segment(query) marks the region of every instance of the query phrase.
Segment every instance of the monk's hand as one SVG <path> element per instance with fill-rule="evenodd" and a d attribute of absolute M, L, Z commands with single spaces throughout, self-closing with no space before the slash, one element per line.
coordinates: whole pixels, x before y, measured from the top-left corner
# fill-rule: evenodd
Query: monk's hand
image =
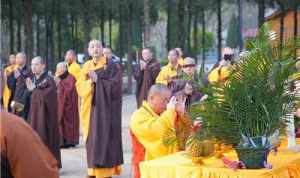
<path fill-rule="evenodd" d="M 90 71 L 88 74 L 89 78 L 95 83 L 96 83 L 98 78 L 97 79 L 97 75 L 95 71 Z"/>
<path fill-rule="evenodd" d="M 54 79 L 54 80 L 56 84 L 57 86 L 61 80 L 60 79 L 60 78 L 55 76 Z"/>
<path fill-rule="evenodd" d="M 145 62 L 142 60 L 140 60 L 140 70 L 144 70 L 145 69 L 147 65 L 146 62 Z"/>
<path fill-rule="evenodd" d="M 28 79 L 27 77 L 26 82 L 26 86 L 29 91 L 33 91 L 36 87 L 36 86 L 29 77 Z"/>
<path fill-rule="evenodd" d="M 208 95 L 205 95 L 201 97 L 200 101 L 203 101 L 207 99 L 208 97 Z"/>
<path fill-rule="evenodd" d="M 17 79 L 21 74 L 19 70 L 15 70 L 14 73 L 14 77 Z"/>
<path fill-rule="evenodd" d="M 167 109 L 170 110 L 175 110 L 176 109 L 176 105 L 177 101 L 175 96 L 171 97 L 171 98 L 168 104 L 167 105 Z"/>

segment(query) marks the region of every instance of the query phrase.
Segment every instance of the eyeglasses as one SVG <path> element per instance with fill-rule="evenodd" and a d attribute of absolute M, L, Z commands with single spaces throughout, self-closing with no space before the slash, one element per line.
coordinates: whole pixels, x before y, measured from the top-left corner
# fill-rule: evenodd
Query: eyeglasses
<path fill-rule="evenodd" d="M 184 65 L 181 67 L 186 68 L 191 67 L 195 67 L 195 64 L 186 64 L 188 65 Z"/>

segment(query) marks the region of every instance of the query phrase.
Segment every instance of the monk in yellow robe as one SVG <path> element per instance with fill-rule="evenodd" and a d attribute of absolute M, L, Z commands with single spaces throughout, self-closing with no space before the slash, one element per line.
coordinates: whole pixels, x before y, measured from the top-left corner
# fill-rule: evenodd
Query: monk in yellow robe
<path fill-rule="evenodd" d="M 78 80 L 80 75 L 81 69 L 80 65 L 77 63 L 76 58 L 76 52 L 73 50 L 71 49 L 67 51 L 65 57 L 65 61 L 67 62 L 68 66 L 68 72 L 75 77 L 76 80 Z"/>
<path fill-rule="evenodd" d="M 166 66 L 162 67 L 162 68 L 156 79 L 156 83 L 159 84 L 157 83 L 168 85 L 172 80 L 172 78 L 176 78 L 176 77 L 180 71 L 180 65 L 178 64 L 179 54 L 175 49 L 173 49 L 169 51 L 168 56 L 169 63 Z"/>
<path fill-rule="evenodd" d="M 7 76 L 9 76 L 13 71 L 17 69 L 16 60 L 16 59 L 15 55 L 10 55 L 9 58 L 9 64 L 8 66 L 4 68 L 4 76 L 5 80 L 4 81 L 3 98 L 3 106 L 6 111 L 8 111 L 9 103 L 11 96 L 12 92 L 8 87 L 6 83 Z"/>
<path fill-rule="evenodd" d="M 132 163 L 134 171 L 134 178 L 140 178 L 139 165 L 140 162 L 155 159 L 173 153 L 179 150 L 178 145 L 173 145 L 167 146 L 163 143 L 164 131 L 171 129 L 175 130 L 177 116 L 181 115 L 184 111 L 184 102 L 177 103 L 175 96 L 170 99 L 171 91 L 165 85 L 159 84 L 155 84 L 150 88 L 148 96 L 147 101 L 144 101 L 142 105 L 137 111 L 133 113 L 130 123 L 130 129 L 131 129 L 133 156 Z"/>
<path fill-rule="evenodd" d="M 121 114 L 122 92 L 122 71 L 120 65 L 111 60 L 108 60 L 102 56 L 102 46 L 100 41 L 96 40 L 91 40 L 88 46 L 88 51 L 92 59 L 88 61 L 84 64 L 77 82 L 76 87 L 79 95 L 82 99 L 80 114 L 81 123 L 83 128 L 84 139 L 86 143 L 88 170 L 88 176 L 97 178 L 104 177 L 109 177 L 120 174 L 121 170 L 120 164 L 123 164 L 123 157 L 121 135 Z"/>
<path fill-rule="evenodd" d="M 224 48 L 223 51 L 223 58 L 220 62 L 216 67 L 212 69 L 208 76 L 208 81 L 211 83 L 221 82 L 224 83 L 229 75 L 233 67 L 232 63 L 234 59 L 233 60 L 234 56 L 233 51 L 231 48 Z"/>
<path fill-rule="evenodd" d="M 184 64 L 184 57 L 183 53 L 182 48 L 178 48 L 180 47 L 176 48 L 175 48 L 178 52 L 179 53 L 179 57 L 178 64 L 181 66 L 185 65 Z"/>

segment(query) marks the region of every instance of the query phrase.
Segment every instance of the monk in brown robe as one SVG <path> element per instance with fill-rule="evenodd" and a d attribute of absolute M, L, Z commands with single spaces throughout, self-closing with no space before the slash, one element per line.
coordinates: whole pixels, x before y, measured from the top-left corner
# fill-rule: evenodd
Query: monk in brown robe
<path fill-rule="evenodd" d="M 57 162 L 53 156 L 42 142 L 38 135 L 32 129 L 25 121 L 15 115 L 5 112 L 1 111 L 0 123 L 1 131 L 0 140 L 1 144 L 0 148 L 1 152 L 1 178 L 59 178 Z"/>
<path fill-rule="evenodd" d="M 40 57 L 36 57 L 32 59 L 31 65 L 31 69 L 34 76 L 26 79 L 27 91 L 31 92 L 29 117 L 31 126 L 38 134 L 41 138 L 44 143 L 55 157 L 58 161 L 59 167 L 61 167 L 60 148 L 60 139 L 58 123 L 57 93 L 56 85 L 54 79 L 48 75 L 48 73 L 45 69 L 45 61 Z"/>
<path fill-rule="evenodd" d="M 30 94 L 27 92 L 26 87 L 26 78 L 31 77 L 32 75 L 29 68 L 26 63 L 27 61 L 25 53 L 19 52 L 16 56 L 16 63 L 17 67 L 7 78 L 7 85 L 9 89 L 10 89 L 12 93 L 11 98 L 11 102 L 10 100 L 9 105 L 10 109 L 8 111 L 12 112 L 28 121 L 28 114 L 30 106 Z"/>
<path fill-rule="evenodd" d="M 139 65 L 135 73 L 134 72 L 134 77 L 136 81 L 136 93 L 137 109 L 141 106 L 143 101 L 147 99 L 148 92 L 150 88 L 154 83 L 155 85 L 155 81 L 160 71 L 160 66 L 159 62 L 155 59 L 154 60 L 153 55 L 150 49 L 151 48 L 144 48 L 142 51 L 142 58 L 139 62 Z"/>
<path fill-rule="evenodd" d="M 74 147 L 79 144 L 79 120 L 78 101 L 78 97 L 76 89 L 76 84 L 75 86 L 76 81 L 75 77 L 70 74 L 67 69 L 67 65 L 64 61 L 57 64 L 56 71 L 56 77 L 54 78 L 57 84 L 58 102 L 58 116 L 61 139 L 61 147 L 67 148 L 70 147 Z"/>
<path fill-rule="evenodd" d="M 100 41 L 96 40 L 91 40 L 88 49 L 90 55 L 92 56 L 92 60 L 87 61 L 82 68 L 80 77 L 76 84 L 78 93 L 82 99 L 81 111 L 81 115 L 84 137 L 86 141 L 86 145 L 88 169 L 88 176 L 99 178 L 102 177 L 110 177 L 114 175 L 120 174 L 120 165 L 123 164 L 123 158 L 121 134 L 121 116 L 122 94 L 122 71 L 119 64 L 102 56 L 102 46 Z"/>

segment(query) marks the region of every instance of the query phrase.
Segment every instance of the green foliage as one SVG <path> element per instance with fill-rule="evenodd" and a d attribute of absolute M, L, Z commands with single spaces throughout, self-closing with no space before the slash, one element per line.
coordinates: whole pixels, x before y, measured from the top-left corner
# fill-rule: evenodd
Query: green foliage
<path fill-rule="evenodd" d="M 193 107 L 191 114 L 193 118 L 201 116 L 203 119 L 203 127 L 207 130 L 208 137 L 212 137 L 224 143 L 236 145 L 239 143 L 241 135 L 249 137 L 270 136 L 276 129 L 283 128 L 285 121 L 284 117 L 286 113 L 291 112 L 289 105 L 295 98 L 291 95 L 286 93 L 291 83 L 287 81 L 294 71 L 293 48 L 290 44 L 295 43 L 287 43 L 281 55 L 279 47 L 273 45 L 274 40 L 270 39 L 270 34 L 267 27 L 262 27 L 257 37 L 249 43 L 249 50 L 247 54 L 236 66 L 230 75 L 226 85 L 217 84 L 213 84 L 203 90 L 210 96 L 204 102 Z"/>
<path fill-rule="evenodd" d="M 228 46 L 232 48 L 236 48 L 238 45 L 238 22 L 237 18 L 235 14 L 233 14 L 231 18 L 228 31 L 227 36 L 226 42 L 227 46 Z"/>
<path fill-rule="evenodd" d="M 211 32 L 205 31 L 204 36 L 205 44 L 204 48 L 206 52 L 207 51 L 212 48 L 215 44 L 215 37 L 213 33 Z M 195 53 L 198 54 L 202 51 L 203 48 L 202 43 L 199 43 L 198 46 L 195 46 L 195 44 L 192 44 L 191 46 Z M 202 35 L 202 31 L 199 31 L 198 36 L 199 42 L 201 42 L 203 37 Z M 193 33 L 193 29 L 191 34 L 192 35 Z"/>

